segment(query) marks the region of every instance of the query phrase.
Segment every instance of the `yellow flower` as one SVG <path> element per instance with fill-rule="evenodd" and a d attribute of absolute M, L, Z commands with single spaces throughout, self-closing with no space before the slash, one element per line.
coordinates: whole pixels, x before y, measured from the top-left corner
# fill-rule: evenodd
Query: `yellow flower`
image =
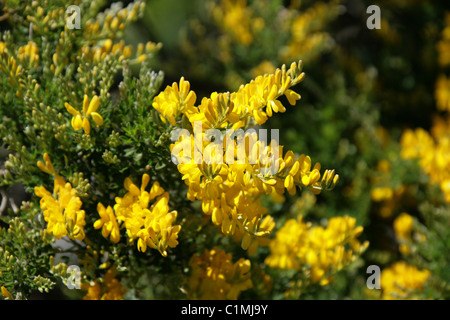
<path fill-rule="evenodd" d="M 98 203 L 97 208 L 99 214 L 101 218 L 94 222 L 94 229 L 98 229 L 102 228 L 102 235 L 105 239 L 109 236 L 114 243 L 118 243 L 120 240 L 120 233 L 118 224 L 112 208 L 109 206 L 105 209 L 102 203 Z"/>
<path fill-rule="evenodd" d="M 253 68 L 250 72 L 253 78 L 255 78 L 259 75 L 268 74 L 274 73 L 276 69 L 274 65 L 269 61 L 268 60 L 264 60 L 257 66 Z"/>
<path fill-rule="evenodd" d="M 53 195 L 42 186 L 35 187 L 34 191 L 37 196 L 41 198 L 40 206 L 43 211 L 45 221 L 47 222 L 47 232 L 52 234 L 58 239 L 67 235 L 72 239 L 83 240 L 85 236 L 84 232 L 85 218 L 85 211 L 81 210 L 82 202 L 69 182 L 66 183 L 63 177 L 55 175 Z"/>
<path fill-rule="evenodd" d="M 253 286 L 250 276 L 250 271 L 251 265 L 250 260 L 240 258 L 237 262 L 233 263 L 231 254 L 217 248 L 209 250 L 205 250 L 201 256 L 194 254 L 190 260 L 189 265 L 191 269 L 190 276 L 186 279 L 188 299 L 236 300 L 241 292 L 250 288 Z"/>
<path fill-rule="evenodd" d="M 410 239 L 410 235 L 413 227 L 413 217 L 406 213 L 401 213 L 394 221 L 394 229 L 397 237 L 399 238 L 406 239 Z"/>
<path fill-rule="evenodd" d="M 393 196 L 393 192 L 392 188 L 388 187 L 375 187 L 371 192 L 371 197 L 373 201 L 378 202 L 391 199 Z"/>
<path fill-rule="evenodd" d="M 86 283 L 82 283 L 82 290 L 87 291 L 86 295 L 83 298 L 83 300 L 123 300 L 123 296 L 126 292 L 126 289 L 122 285 L 117 278 L 116 280 L 117 270 L 114 266 L 106 272 L 101 285 L 98 281 L 95 281 L 93 285 Z"/>
<path fill-rule="evenodd" d="M 382 293 L 382 299 L 388 300 L 399 299 L 417 299 L 419 294 L 423 290 L 424 286 L 430 275 L 430 273 L 427 269 L 420 270 L 413 266 L 409 265 L 405 261 L 400 261 L 395 263 L 381 272 L 381 280 L 380 278 Z"/>
<path fill-rule="evenodd" d="M 24 69 L 20 63 L 17 63 L 16 59 L 12 56 L 7 57 L 8 51 L 4 43 L 0 46 L 0 50 L 6 54 L 4 58 L 6 63 L 0 63 L 0 70 L 4 72 L 8 77 L 8 81 L 11 86 L 17 88 L 16 95 L 18 98 L 23 99 L 23 95 L 21 91 L 24 86 L 24 84 L 19 81 L 19 77 L 21 73 L 22 73 Z"/>
<path fill-rule="evenodd" d="M 231 100 L 234 105 L 233 113 L 235 113 L 240 121 L 234 124 L 232 128 L 235 129 L 245 126 L 256 124 L 261 125 L 267 121 L 267 118 L 272 116 L 273 112 L 285 112 L 286 108 L 281 103 L 278 98 L 285 95 L 290 105 L 295 105 L 296 101 L 300 99 L 300 95 L 289 88 L 303 81 L 305 74 L 301 72 L 302 66 L 302 62 L 297 63 L 292 63 L 288 71 L 284 65 L 279 69 L 277 68 L 273 74 L 267 74 L 257 77 L 248 84 L 241 86 L 239 90 L 231 95 Z M 254 121 L 257 123 L 252 123 Z"/>
<path fill-rule="evenodd" d="M 79 55 L 85 55 L 86 59 L 90 59 L 95 63 L 99 63 L 104 60 L 108 56 L 113 56 L 119 63 L 126 59 L 130 59 L 133 53 L 133 49 L 131 45 L 125 46 L 125 41 L 121 40 L 115 44 L 112 39 L 106 39 L 95 46 L 91 46 L 85 45 L 80 49 Z M 146 57 L 143 53 L 141 56 Z"/>
<path fill-rule="evenodd" d="M 263 21 L 261 18 L 255 17 L 251 8 L 247 6 L 247 0 L 222 0 L 219 6 L 215 6 L 213 9 L 213 16 L 216 22 L 226 34 L 228 34 L 237 42 L 244 45 L 248 45 L 252 43 L 253 39 L 253 28 L 255 32 L 262 27 Z"/>
<path fill-rule="evenodd" d="M 96 112 L 100 104 L 99 98 L 95 95 L 89 103 L 88 95 L 84 95 L 83 108 L 81 113 L 73 107 L 68 103 L 65 103 L 65 106 L 68 112 L 73 115 L 71 122 L 72 127 L 76 130 L 79 130 L 83 128 L 86 135 L 90 134 L 90 123 L 88 117 L 92 117 L 97 127 L 103 125 L 103 119 L 101 115 Z"/>
<path fill-rule="evenodd" d="M 4 42 L 0 41 L 0 54 L 2 54 L 2 53 L 7 51 L 6 44 Z"/>
<path fill-rule="evenodd" d="M 91 285 L 87 283 L 82 283 L 81 285 L 81 289 L 85 291 L 87 292 L 83 298 L 83 300 L 100 300 L 101 290 L 100 284 L 98 282 L 94 282 L 93 285 Z"/>
<path fill-rule="evenodd" d="M 272 268 L 299 270 L 305 267 L 309 270 L 312 283 L 318 283 L 325 285 L 331 282 L 334 274 L 352 262 L 360 254 L 367 248 L 368 242 L 360 243 L 356 238 L 364 231 L 361 226 L 356 227 L 356 220 L 348 216 L 331 218 L 328 222 L 327 227 L 317 226 L 313 226 L 309 223 L 304 223 L 300 215 L 297 220 L 293 219 L 288 220 L 282 228 L 277 233 L 275 239 L 270 242 L 270 255 L 265 259 L 265 263 Z"/>
<path fill-rule="evenodd" d="M 85 211 L 81 209 L 82 203 L 80 199 L 76 194 L 76 190 L 72 188 L 71 184 L 65 181 L 63 177 L 56 173 L 49 156 L 46 152 L 44 158 L 45 165 L 42 161 L 37 161 L 37 165 L 42 171 L 54 176 L 54 183 L 53 194 L 48 191 L 42 186 L 35 187 L 34 190 L 36 195 L 41 198 L 40 202 L 40 206 L 43 211 L 45 220 L 48 224 L 46 229 L 48 233 L 51 233 L 58 239 L 67 235 L 72 239 L 83 240 L 85 236 L 84 232 L 85 218 Z"/>
<path fill-rule="evenodd" d="M 199 107 L 194 107 L 196 96 L 194 91 L 190 91 L 189 82 L 181 78 L 180 84 L 175 83 L 169 86 L 154 99 L 153 106 L 160 114 L 163 122 L 168 120 L 170 124 L 174 125 L 181 115 L 186 115 L 193 126 L 195 121 L 202 121 L 202 131 L 213 128 L 227 129 L 231 128 L 235 130 L 243 127 L 247 128 L 256 124 L 260 125 L 266 122 L 268 118 L 272 116 L 274 112 L 285 112 L 287 108 L 278 100 L 283 94 L 291 105 L 295 105 L 296 101 L 300 99 L 300 95 L 289 88 L 303 81 L 305 74 L 301 72 L 302 62 L 298 63 L 292 63 L 289 69 L 284 65 L 273 73 L 257 77 L 249 83 L 241 86 L 237 92 L 231 93 L 212 93 L 209 98 L 203 98 Z"/>
<path fill-rule="evenodd" d="M 178 244 L 178 234 L 181 229 L 181 225 L 173 225 L 177 216 L 177 211 L 169 211 L 169 194 L 160 186 L 158 182 L 154 182 L 149 192 L 145 190 L 150 181 L 149 174 L 143 174 L 140 188 L 135 185 L 130 178 L 126 178 L 124 182 L 124 187 L 128 192 L 121 198 L 116 196 L 114 210 L 119 221 L 123 221 L 130 241 L 137 239 L 137 246 L 139 251 L 146 252 L 147 247 L 158 250 L 166 258 L 168 247 L 175 248 Z M 150 206 L 151 200 L 153 202 Z"/>
<path fill-rule="evenodd" d="M 43 156 L 45 164 L 41 161 L 39 160 L 37 163 L 38 168 L 42 170 L 44 172 L 52 175 L 56 175 L 56 172 L 53 166 L 49 156 L 48 153 L 44 153 L 44 156 Z"/>
<path fill-rule="evenodd" d="M 400 252 L 404 254 L 410 254 L 410 249 L 408 245 L 411 240 L 411 234 L 413 226 L 413 217 L 406 213 L 402 213 L 395 219 L 393 224 L 395 233 L 397 238 L 400 242 L 399 247 Z"/>
<path fill-rule="evenodd" d="M 393 188 L 390 185 L 392 181 L 391 164 L 386 160 L 380 160 L 377 165 L 376 175 L 373 176 L 371 180 L 373 185 L 379 185 L 371 190 L 371 199 L 376 203 L 377 213 L 383 218 L 387 218 L 391 217 L 398 207 L 402 197 L 404 196 L 407 187 L 404 185 L 400 185 Z M 379 132 L 383 135 L 382 131 Z"/>
<path fill-rule="evenodd" d="M 302 57 L 303 60 L 309 61 L 313 59 L 326 49 L 329 48 L 332 41 L 330 35 L 326 32 L 323 31 L 328 23 L 335 17 L 338 15 L 339 1 L 332 1 L 328 3 L 318 2 L 303 12 L 299 12 L 291 24 L 289 25 L 291 38 L 285 49 L 281 50 L 279 54 L 281 60 L 285 61 Z"/>
<path fill-rule="evenodd" d="M 450 190 L 449 186 L 450 180 L 450 172 L 447 170 L 450 166 L 450 155 L 448 151 L 450 148 L 450 118 L 435 118 L 434 123 L 431 129 L 431 133 L 419 128 L 413 131 L 409 129 L 404 132 L 401 138 L 401 157 L 407 159 L 418 159 L 419 163 L 423 170 L 430 178 L 430 182 L 440 186 L 445 198 L 445 202 L 450 202 Z"/>
<path fill-rule="evenodd" d="M 138 237 L 138 250 L 144 252 L 146 251 L 147 246 L 157 250 L 165 257 L 167 256 L 166 248 L 168 247 L 175 248 L 178 244 L 177 238 L 181 227 L 180 225 L 171 226 L 176 219 L 177 213 L 176 211 L 167 212 L 169 211 L 168 203 L 169 197 L 168 193 L 164 193 L 161 197 L 159 197 L 151 208 L 151 214 L 145 217 L 143 229 L 139 230 L 136 236 Z M 133 212 L 135 212 L 136 208 L 134 205 Z"/>
<path fill-rule="evenodd" d="M 277 233 L 275 239 L 270 242 L 270 246 L 271 254 L 265 259 L 265 263 L 272 268 L 276 268 L 296 270 L 300 270 L 300 264 L 296 256 L 300 249 L 300 245 L 304 242 L 307 232 L 311 225 L 303 222 L 301 216 L 299 216 L 298 220 L 293 219 L 289 219 Z"/>
<path fill-rule="evenodd" d="M 229 93 L 221 93 L 213 92 L 209 98 L 203 98 L 200 105 L 187 115 L 190 122 L 194 125 L 194 122 L 199 121 L 201 122 L 203 131 L 210 129 L 217 128 L 217 129 L 229 127 L 229 124 L 238 121 L 238 116 L 233 113 L 233 105 L 230 99 L 231 97 Z"/>
<path fill-rule="evenodd" d="M 399 243 L 399 251 L 403 254 L 409 254 L 411 251 L 410 247 L 411 247 L 413 237 L 416 241 L 423 242 L 426 240 L 426 236 L 414 229 L 414 218 L 406 213 L 402 213 L 394 220 L 393 225 L 396 237 Z"/>
<path fill-rule="evenodd" d="M 249 255 L 252 255 L 256 253 L 259 246 L 269 246 L 270 240 L 267 236 L 271 234 L 275 226 L 275 222 L 272 216 L 267 215 L 263 218 L 255 217 L 253 220 L 246 224 L 247 229 L 242 233 L 241 228 L 236 228 L 235 238 L 238 240 L 242 239 L 241 247 L 248 252 Z M 254 225 L 257 221 L 260 225 Z"/>
<path fill-rule="evenodd" d="M 445 12 L 445 26 L 443 30 L 441 32 L 441 40 L 437 43 L 436 48 L 438 52 L 438 58 L 439 64 L 443 67 L 448 66 L 450 63 L 450 12 Z"/>
<path fill-rule="evenodd" d="M 166 120 L 174 126 L 176 121 L 181 114 L 190 115 L 194 110 L 194 106 L 196 99 L 196 95 L 194 91 L 190 91 L 190 84 L 181 77 L 179 84 L 175 82 L 171 86 L 167 86 L 166 89 L 154 98 L 153 106 L 161 115 L 161 119 L 165 124 Z"/>
<path fill-rule="evenodd" d="M 10 300 L 14 300 L 13 296 L 11 294 L 5 286 L 1 286 L 1 293 L 3 296 L 4 297 Z"/>

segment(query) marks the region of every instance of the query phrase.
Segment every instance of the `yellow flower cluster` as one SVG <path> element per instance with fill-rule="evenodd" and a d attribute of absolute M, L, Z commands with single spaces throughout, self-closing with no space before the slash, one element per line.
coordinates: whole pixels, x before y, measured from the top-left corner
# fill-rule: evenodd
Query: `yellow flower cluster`
<path fill-rule="evenodd" d="M 400 157 L 404 159 L 417 159 L 421 168 L 429 177 L 429 182 L 440 186 L 446 202 L 450 202 L 450 159 L 450 120 L 448 114 L 442 117 L 436 117 L 432 127 L 429 132 L 421 128 L 404 130 L 400 140 Z M 378 186 L 373 189 L 371 193 L 372 200 L 378 203 L 379 207 L 378 213 L 384 218 L 391 217 L 395 211 L 401 209 L 408 197 L 401 199 L 409 194 L 410 188 L 406 185 L 402 185 L 392 188 L 392 179 L 390 169 L 390 162 L 383 160 L 378 163 L 377 171 L 378 175 L 373 181 Z M 416 244 L 426 240 L 426 236 L 413 227 L 419 223 L 408 213 L 402 213 L 394 220 L 393 225 L 398 245 L 399 252 L 403 255 L 409 255 L 417 250 Z M 442 72 L 437 78 L 435 84 L 435 98 L 437 109 L 446 112 L 450 111 L 450 79 Z M 441 39 L 436 45 L 440 67 L 444 67 L 450 65 L 450 14 L 446 13 L 446 25 L 442 31 Z"/>
<path fill-rule="evenodd" d="M 430 178 L 430 182 L 434 184 L 439 184 L 442 191 L 445 197 L 445 202 L 450 202 L 450 172 L 448 169 L 450 166 L 450 155 L 448 151 L 450 148 L 450 119 L 445 120 L 441 118 L 435 118 L 434 124 L 431 130 L 431 134 L 423 129 L 419 128 L 415 130 L 407 129 L 403 134 L 401 138 L 401 145 L 402 149 L 400 154 L 402 158 L 409 159 L 418 159 L 419 163 L 423 170 Z"/>
<path fill-rule="evenodd" d="M 255 67 L 251 69 L 250 73 L 253 79 L 260 75 L 265 74 L 272 74 L 275 72 L 276 68 L 271 62 L 267 60 L 263 60 L 260 64 Z"/>
<path fill-rule="evenodd" d="M 415 241 L 423 242 L 426 240 L 426 236 L 418 231 L 414 229 L 414 218 L 410 215 L 406 213 L 402 213 L 394 220 L 393 225 L 394 229 L 397 240 L 399 243 L 399 250 L 402 254 L 406 255 L 411 253 L 411 248 L 413 241 L 413 237 Z"/>
<path fill-rule="evenodd" d="M 19 82 L 19 76 L 23 69 L 22 65 L 16 61 L 14 57 L 9 55 L 8 48 L 4 42 L 0 41 L 0 70 L 5 73 L 8 77 L 8 81 L 11 86 L 17 88 L 16 96 L 20 98 L 23 98 L 21 91 L 23 84 Z"/>
<path fill-rule="evenodd" d="M 287 61 L 301 57 L 306 61 L 314 58 L 324 49 L 328 47 L 332 43 L 331 36 L 326 32 L 322 31 L 327 23 L 335 16 L 337 15 L 339 1 L 331 1 L 330 3 L 318 2 L 303 12 L 300 11 L 290 26 L 291 35 L 291 39 L 285 48 L 279 52 L 281 61 Z"/>
<path fill-rule="evenodd" d="M 277 69 L 273 74 L 267 74 L 263 76 L 259 76 L 248 84 L 241 86 L 237 92 L 220 94 L 214 93 L 208 98 L 203 98 L 199 106 L 195 108 L 196 97 L 195 92 L 191 91 L 189 82 L 181 78 L 179 85 L 175 83 L 169 86 L 154 99 L 153 107 L 161 113 L 162 119 L 166 118 L 173 125 L 184 114 L 192 124 L 196 121 L 203 121 L 203 130 L 214 128 L 230 128 L 235 130 L 244 127 L 248 127 L 255 124 L 263 125 L 274 112 L 283 112 L 287 110 L 278 99 L 284 95 L 291 105 L 295 105 L 296 101 L 300 99 L 300 95 L 289 88 L 301 82 L 304 78 L 305 74 L 301 72 L 302 64 L 293 63 L 288 71 L 284 64 L 281 69 Z"/>
<path fill-rule="evenodd" d="M 212 15 L 216 23 L 226 35 L 230 35 L 233 40 L 240 44 L 247 45 L 252 44 L 254 37 L 254 35 L 264 27 L 264 21 L 261 17 L 256 17 L 251 8 L 247 4 L 247 0 L 221 0 L 219 5 L 212 4 Z"/>
<path fill-rule="evenodd" d="M 125 28 L 126 25 L 136 20 L 143 12 L 145 8 L 145 2 L 141 1 L 135 1 L 128 4 L 127 7 L 123 8 L 119 5 L 115 4 L 105 11 L 105 13 L 97 16 L 96 19 L 89 19 L 83 27 L 84 34 L 83 38 L 87 41 L 89 41 L 107 36 L 109 38 L 115 38 L 120 37 L 121 33 Z"/>
<path fill-rule="evenodd" d="M 303 81 L 305 74 L 301 72 L 302 66 L 302 62 L 297 63 L 292 63 L 288 71 L 284 64 L 281 69 L 277 68 L 273 74 L 267 74 L 257 77 L 249 83 L 241 86 L 235 94 L 231 94 L 230 100 L 234 106 L 231 112 L 232 116 L 227 118 L 233 123 L 232 129 L 236 129 L 254 124 L 254 120 L 258 125 L 264 124 L 273 113 L 284 112 L 287 110 L 278 99 L 284 95 L 287 99 L 290 105 L 295 105 L 300 98 L 299 94 L 289 88 L 294 86 Z"/>
<path fill-rule="evenodd" d="M 233 263 L 231 254 L 217 248 L 209 250 L 205 250 L 201 256 L 196 254 L 191 258 L 189 263 L 191 270 L 190 276 L 186 280 L 187 287 L 186 290 L 189 299 L 228 300 L 236 300 L 241 292 L 253 287 L 250 277 L 251 261 L 241 257 L 237 262 Z"/>
<path fill-rule="evenodd" d="M 158 250 L 166 258 L 168 247 L 175 248 L 178 244 L 178 234 L 181 228 L 181 225 L 173 225 L 177 216 L 177 211 L 173 211 L 169 212 L 169 194 L 160 186 L 158 182 L 154 182 L 149 192 L 145 190 L 150 182 L 150 178 L 148 174 L 143 174 L 140 188 L 135 185 L 130 178 L 126 178 L 124 182 L 124 187 L 128 192 L 122 197 L 116 197 L 115 201 L 114 210 L 109 206 L 105 209 L 104 205 L 99 203 L 97 208 L 101 218 L 93 224 L 96 229 L 102 228 L 102 234 L 106 239 L 109 235 L 113 242 L 117 243 L 120 239 L 119 227 L 123 224 L 125 226 L 130 243 L 137 239 L 137 247 L 139 251 L 146 252 L 147 247 Z"/>
<path fill-rule="evenodd" d="M 84 300 L 123 300 L 123 296 L 126 292 L 126 289 L 123 287 L 118 279 L 116 279 L 117 271 L 115 267 L 112 267 L 106 272 L 101 284 L 97 281 L 94 281 L 92 285 L 88 283 L 81 283 L 81 289 L 87 292 L 83 299 Z"/>
<path fill-rule="evenodd" d="M 367 248 L 368 242 L 361 243 L 356 239 L 363 232 L 363 227 L 360 226 L 356 227 L 356 220 L 350 216 L 338 217 L 334 217 L 329 220 L 326 228 L 319 226 L 313 226 L 309 223 L 303 222 L 303 217 L 299 216 L 297 220 L 293 219 L 288 220 L 276 234 L 276 237 L 270 243 L 270 255 L 266 258 L 265 263 L 269 266 L 275 268 L 299 270 L 306 268 L 309 272 L 312 282 L 325 285 L 331 282 L 334 274 L 352 262 L 363 251 Z"/>
<path fill-rule="evenodd" d="M 217 137 L 214 143 L 208 137 L 208 129 L 228 130 L 245 129 L 257 124 L 261 125 L 275 112 L 285 112 L 285 108 L 277 98 L 284 95 L 292 106 L 301 96 L 289 88 L 300 82 L 304 77 L 300 64 L 293 63 L 288 71 L 284 65 L 273 74 L 260 76 L 234 93 L 214 93 L 208 98 L 203 98 L 199 107 L 195 106 L 196 94 L 190 90 L 189 83 L 182 78 L 179 85 L 175 83 L 167 88 L 154 99 L 153 107 L 160 112 L 162 119 L 166 119 L 173 125 L 178 123 L 194 130 L 194 135 L 187 136 L 171 145 L 172 154 L 178 161 L 178 169 L 188 187 L 187 198 L 192 201 L 201 199 L 203 212 L 212 217 L 212 221 L 226 235 L 236 234 L 238 238 L 242 237 L 242 248 L 246 250 L 252 245 L 253 238 L 268 235 L 273 228 L 274 222 L 269 216 L 266 221 L 263 217 L 267 210 L 261 205 L 260 198 L 263 194 L 284 193 L 286 188 L 290 194 L 295 194 L 297 187 L 304 187 L 315 193 L 319 193 L 322 189 L 332 189 L 338 181 L 338 177 L 333 170 L 327 170 L 320 181 L 320 164 L 312 165 L 310 157 L 305 155 L 297 157 L 290 150 L 283 156 L 283 148 L 275 143 L 267 143 L 257 140 L 256 132 L 246 133 L 243 138 L 245 145 L 230 138 Z M 263 153 L 268 157 L 257 157 Z M 251 247 L 254 252 L 256 243 Z M 188 126 L 183 118 L 189 121 Z"/>
<path fill-rule="evenodd" d="M 34 191 L 37 196 L 41 198 L 40 202 L 40 206 L 43 211 L 44 218 L 47 223 L 46 231 L 52 234 L 58 239 L 67 236 L 72 239 L 83 240 L 85 236 L 84 230 L 85 220 L 85 211 L 81 210 L 82 202 L 76 194 L 76 190 L 72 188 L 71 184 L 62 177 L 56 173 L 50 160 L 48 154 L 44 154 L 44 158 L 45 164 L 40 161 L 38 163 L 38 167 L 45 172 L 55 176 L 53 194 L 46 190 L 44 186 L 35 187 Z"/>
<path fill-rule="evenodd" d="M 19 47 L 18 54 L 18 60 L 19 60 L 21 64 L 29 66 L 29 68 L 36 68 L 39 60 L 39 50 L 35 42 L 31 41 L 29 41 L 25 46 Z"/>
<path fill-rule="evenodd" d="M 423 289 L 425 284 L 431 273 L 427 270 L 419 270 L 415 267 L 410 265 L 403 261 L 399 261 L 381 272 L 381 280 L 380 278 L 382 293 L 382 299 L 388 300 L 401 299 L 419 299 L 418 295 Z"/>
<path fill-rule="evenodd" d="M 98 96 L 95 95 L 90 102 L 88 96 L 84 95 L 82 111 L 81 113 L 68 103 L 65 103 L 65 107 L 69 113 L 73 115 L 71 122 L 73 129 L 77 131 L 83 128 L 85 135 L 89 135 L 91 128 L 88 116 L 89 117 L 92 117 L 97 127 L 101 126 L 103 123 L 103 119 L 101 115 L 96 112 L 100 104 L 100 100 Z"/>
<path fill-rule="evenodd" d="M 175 122 L 182 113 L 188 115 L 195 112 L 195 108 L 194 105 L 196 100 L 196 96 L 195 92 L 191 91 L 189 82 L 182 77 L 180 80 L 179 86 L 175 81 L 172 86 L 167 86 L 165 90 L 155 97 L 153 102 L 153 106 L 161 115 L 161 119 L 165 124 L 167 119 L 171 125 L 175 126 Z"/>

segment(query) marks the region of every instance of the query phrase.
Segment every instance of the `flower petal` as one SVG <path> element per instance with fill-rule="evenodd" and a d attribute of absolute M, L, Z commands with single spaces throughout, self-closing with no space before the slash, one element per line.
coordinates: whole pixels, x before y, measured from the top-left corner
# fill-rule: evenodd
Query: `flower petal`
<path fill-rule="evenodd" d="M 80 115 L 80 112 L 78 111 L 74 108 L 68 103 L 66 102 L 64 105 L 67 111 L 71 114 L 75 116 Z"/>
<path fill-rule="evenodd" d="M 85 135 L 89 135 L 90 133 L 90 124 L 88 119 L 87 118 L 83 118 L 82 122 L 82 126 L 84 130 L 85 134 Z"/>
<path fill-rule="evenodd" d="M 95 123 L 97 126 L 98 127 L 102 125 L 103 123 L 103 119 L 101 115 L 96 112 L 92 112 L 90 115 L 93 119 Z"/>
<path fill-rule="evenodd" d="M 83 114 L 86 115 L 87 115 L 88 108 L 89 102 L 88 97 L 85 93 L 83 101 Z"/>
<path fill-rule="evenodd" d="M 73 117 L 71 122 L 72 126 L 76 131 L 81 129 L 82 127 L 82 121 L 83 123 L 81 115 L 75 115 L 77 116 Z"/>
<path fill-rule="evenodd" d="M 100 104 L 100 100 L 99 100 L 98 96 L 95 95 L 92 99 L 89 104 L 89 107 L 87 109 L 86 115 L 89 115 L 97 110 Z"/>

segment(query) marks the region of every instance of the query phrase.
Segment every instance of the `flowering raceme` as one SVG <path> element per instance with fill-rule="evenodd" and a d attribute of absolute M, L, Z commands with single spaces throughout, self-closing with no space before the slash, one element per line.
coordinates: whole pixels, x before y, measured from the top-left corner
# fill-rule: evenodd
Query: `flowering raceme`
<path fill-rule="evenodd" d="M 329 33 L 323 31 L 325 25 L 338 15 L 339 1 L 330 1 L 329 3 L 319 2 L 314 4 L 314 5 L 303 12 L 299 12 L 290 26 L 291 38 L 287 44 L 285 49 L 281 50 L 279 54 L 282 61 L 287 61 L 300 56 L 307 60 L 312 59 L 329 46 L 333 41 Z"/>
<path fill-rule="evenodd" d="M 233 263 L 231 254 L 217 248 L 204 251 L 202 255 L 193 255 L 189 263 L 191 270 L 190 276 L 186 280 L 187 287 L 186 289 L 189 299 L 203 299 L 222 300 L 224 299 L 233 300 L 237 299 L 241 291 L 247 290 L 253 286 L 250 276 L 250 271 L 251 265 L 250 260 L 240 258 L 237 262 Z"/>
<path fill-rule="evenodd" d="M 76 194 L 76 190 L 72 188 L 71 184 L 65 181 L 63 177 L 57 174 L 47 153 L 44 156 L 45 164 L 38 160 L 38 166 L 41 170 L 54 176 L 54 185 L 53 194 L 48 191 L 43 186 L 35 187 L 34 190 L 36 195 L 41 198 L 40 202 L 40 206 L 43 211 L 45 221 L 47 222 L 47 232 L 52 234 L 58 239 L 67 235 L 72 239 L 83 240 L 85 236 L 84 230 L 85 220 L 85 211 L 81 210 L 82 202 Z"/>
<path fill-rule="evenodd" d="M 439 64 L 443 67 L 448 66 L 450 63 L 450 12 L 445 12 L 445 26 L 443 30 L 441 32 L 442 37 L 440 41 L 437 43 L 436 48 L 438 52 L 438 58 Z"/>
<path fill-rule="evenodd" d="M 403 134 L 401 138 L 401 157 L 407 159 L 418 159 L 419 163 L 423 170 L 430 178 L 430 182 L 439 185 L 445 197 L 445 202 L 450 202 L 450 172 L 448 169 L 450 166 L 450 155 L 447 150 L 450 150 L 450 120 L 445 120 L 437 117 L 431 130 L 431 134 L 420 128 L 413 130 L 407 129 Z"/>
<path fill-rule="evenodd" d="M 284 94 L 290 104 L 294 106 L 300 95 L 289 88 L 304 80 L 304 75 L 301 71 L 301 64 L 293 63 L 288 71 L 284 65 L 273 74 L 260 76 L 234 93 L 214 93 L 208 98 L 203 98 L 199 107 L 194 107 L 195 96 L 189 92 L 189 85 L 184 79 L 180 80 L 181 95 L 176 83 L 157 96 L 153 105 L 163 116 L 168 118 L 173 126 L 181 115 L 187 118 L 190 124 L 181 129 L 181 140 L 178 135 L 171 146 L 172 154 L 178 164 L 177 168 L 188 187 L 187 198 L 192 201 L 201 199 L 203 212 L 211 217 L 214 224 L 226 235 L 235 235 L 242 240 L 241 247 L 246 250 L 251 246 L 254 238 L 268 235 L 273 228 L 273 219 L 262 220 L 267 210 L 260 202 L 261 195 L 274 193 L 283 194 L 286 190 L 291 194 L 295 194 L 297 188 L 304 187 L 317 194 L 322 190 L 331 190 L 339 179 L 333 170 L 326 170 L 322 178 L 320 174 L 320 164 L 312 165 L 310 157 L 305 155 L 297 157 L 290 150 L 283 155 L 283 147 L 278 145 L 274 139 L 269 143 L 257 140 L 256 132 L 248 132 L 238 137 L 243 144 L 237 142 L 227 134 L 231 130 L 247 129 L 252 126 L 262 124 L 276 112 L 285 112 L 286 109 L 278 99 Z M 214 143 L 209 135 L 212 129 L 223 131 L 214 131 Z M 188 131 L 193 128 L 194 136 Z M 254 243 L 251 251 L 258 245 Z"/>
<path fill-rule="evenodd" d="M 436 81 L 435 90 L 435 98 L 437 107 L 441 110 L 448 111 L 450 111 L 450 79 L 449 79 L 444 75 L 440 75 Z"/>
<path fill-rule="evenodd" d="M 23 88 L 23 84 L 18 81 L 20 74 L 24 71 L 23 66 L 19 63 L 17 61 L 12 55 L 10 56 L 9 50 L 4 42 L 0 41 L 0 56 L 4 57 L 0 61 L 0 70 L 8 77 L 8 81 L 11 86 L 17 88 L 16 96 L 22 99 L 23 97 L 21 90 Z"/>
<path fill-rule="evenodd" d="M 319 226 L 313 226 L 309 223 L 303 222 L 303 217 L 299 216 L 297 220 L 293 219 L 288 220 L 276 234 L 276 238 L 271 241 L 269 245 L 271 253 L 266 259 L 265 263 L 272 268 L 276 268 L 298 270 L 305 268 L 309 270 L 311 277 L 313 283 L 319 282 L 321 285 L 325 285 L 332 281 L 332 276 L 337 272 L 350 263 L 367 248 L 368 242 L 360 243 L 356 238 L 362 233 L 363 229 L 361 226 L 356 227 L 356 219 L 348 216 L 340 217 L 334 217 L 329 220 L 326 228 Z"/>
<path fill-rule="evenodd" d="M 407 213 L 403 212 L 394 220 L 393 225 L 396 237 L 399 244 L 399 250 L 403 255 L 407 255 L 411 253 L 414 242 L 422 242 L 422 243 L 426 240 L 426 236 L 420 232 L 414 227 L 416 223 L 413 217 Z"/>
<path fill-rule="evenodd" d="M 264 20 L 258 17 L 254 17 L 252 10 L 247 5 L 247 0 L 221 0 L 219 5 L 215 6 L 213 3 L 212 14 L 215 21 L 226 35 L 230 35 L 233 40 L 240 44 L 247 45 L 252 43 L 254 36 L 264 25 Z"/>
<path fill-rule="evenodd" d="M 124 187 L 128 192 L 122 197 L 116 197 L 115 201 L 114 210 L 109 206 L 106 209 L 103 204 L 99 203 L 97 209 L 101 218 L 94 223 L 94 227 L 98 229 L 102 228 L 102 234 L 106 239 L 109 235 L 114 244 L 120 241 L 120 236 L 119 227 L 123 224 L 127 231 L 129 241 L 132 242 L 137 238 L 137 246 L 139 251 L 146 252 L 147 247 L 158 250 L 166 258 L 168 247 L 174 248 L 178 244 L 177 240 L 181 225 L 173 225 L 177 216 L 177 212 L 173 211 L 169 212 L 169 194 L 160 186 L 158 182 L 154 182 L 149 192 L 145 190 L 151 180 L 148 174 L 143 174 L 140 188 L 135 185 L 130 178 L 126 178 L 124 182 Z"/>

